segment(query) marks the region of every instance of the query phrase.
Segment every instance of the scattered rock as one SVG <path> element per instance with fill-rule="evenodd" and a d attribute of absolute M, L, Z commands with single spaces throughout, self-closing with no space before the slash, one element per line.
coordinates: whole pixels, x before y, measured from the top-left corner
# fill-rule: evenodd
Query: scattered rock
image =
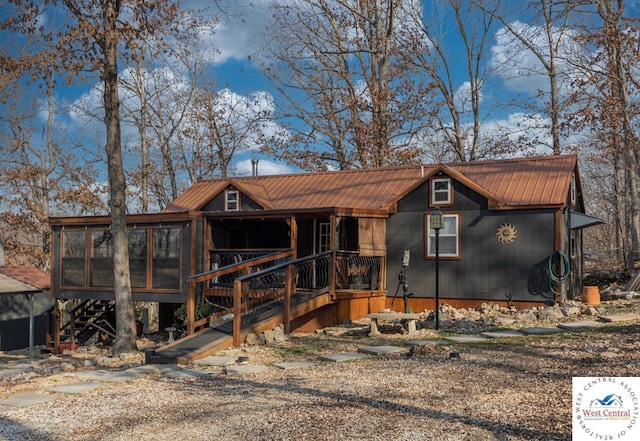
<path fill-rule="evenodd" d="M 245 343 L 248 345 L 252 346 L 257 344 L 258 342 L 258 336 L 254 333 L 250 333 L 246 336 L 245 341 Z"/>

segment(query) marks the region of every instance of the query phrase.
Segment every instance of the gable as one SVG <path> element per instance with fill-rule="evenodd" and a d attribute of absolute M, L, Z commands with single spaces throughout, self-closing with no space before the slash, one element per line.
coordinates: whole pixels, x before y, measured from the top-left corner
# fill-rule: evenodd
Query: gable
<path fill-rule="evenodd" d="M 276 210 L 305 210 L 335 208 L 359 210 L 378 210 L 393 212 L 397 202 L 438 173 L 448 176 L 486 198 L 491 209 L 564 206 L 569 194 L 572 177 L 577 170 L 577 157 L 573 155 L 555 156 L 468 162 L 422 166 L 393 167 L 374 169 L 245 177 L 204 181 L 195 184 L 165 208 L 162 212 L 199 211 L 223 211 L 220 204 L 210 204 L 230 186 L 238 189 L 242 195 L 255 203 L 250 209 Z"/>

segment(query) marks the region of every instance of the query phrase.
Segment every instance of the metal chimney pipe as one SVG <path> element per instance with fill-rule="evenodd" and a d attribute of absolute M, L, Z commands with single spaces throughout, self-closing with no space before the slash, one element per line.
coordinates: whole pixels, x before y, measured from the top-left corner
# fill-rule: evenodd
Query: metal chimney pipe
<path fill-rule="evenodd" d="M 257 159 L 251 159 L 252 169 L 252 176 L 257 176 L 258 174 L 258 166 L 259 160 Z"/>

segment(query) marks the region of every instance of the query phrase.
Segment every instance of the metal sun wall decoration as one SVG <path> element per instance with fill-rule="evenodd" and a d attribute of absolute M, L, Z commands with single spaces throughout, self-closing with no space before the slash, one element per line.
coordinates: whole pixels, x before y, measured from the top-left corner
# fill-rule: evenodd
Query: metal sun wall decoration
<path fill-rule="evenodd" d="M 517 230 L 513 225 L 508 223 L 503 223 L 497 230 L 496 237 L 500 243 L 507 244 L 513 242 L 516 238 Z"/>

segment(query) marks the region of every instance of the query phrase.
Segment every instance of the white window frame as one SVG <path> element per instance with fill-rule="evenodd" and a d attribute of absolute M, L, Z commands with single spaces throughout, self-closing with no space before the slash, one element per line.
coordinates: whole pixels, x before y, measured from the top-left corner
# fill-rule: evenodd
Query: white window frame
<path fill-rule="evenodd" d="M 576 178 L 575 174 L 572 174 L 571 178 L 570 195 L 570 201 L 573 206 L 577 203 L 577 189 Z"/>
<path fill-rule="evenodd" d="M 318 252 L 323 252 L 331 250 L 331 226 L 330 222 L 321 222 L 318 224 L 319 230 L 319 247 Z"/>
<path fill-rule="evenodd" d="M 435 206 L 444 205 L 448 205 L 452 204 L 452 187 L 451 178 L 435 178 L 431 180 L 431 205 Z M 436 190 L 437 183 L 441 183 L 446 181 L 447 185 L 447 190 Z M 446 192 L 446 200 L 438 200 L 435 196 L 444 194 Z"/>
<path fill-rule="evenodd" d="M 224 199 L 225 205 L 225 211 L 239 211 L 240 202 L 239 204 L 240 195 L 238 190 L 226 190 Z M 231 194 L 235 196 L 235 200 L 230 198 Z"/>
<path fill-rule="evenodd" d="M 455 239 L 455 253 L 446 253 L 442 251 L 442 247 L 440 247 L 439 256 L 441 258 L 460 258 L 460 215 L 456 213 L 452 214 L 443 214 L 445 224 L 452 219 L 454 219 L 454 233 L 444 233 L 444 229 L 440 230 L 439 235 L 439 241 L 441 246 L 443 239 L 454 237 Z M 428 229 L 426 248 L 426 258 L 435 258 L 435 230 L 431 228 L 431 215 L 427 215 Z M 434 248 L 433 252 L 431 251 L 432 243 Z"/>

